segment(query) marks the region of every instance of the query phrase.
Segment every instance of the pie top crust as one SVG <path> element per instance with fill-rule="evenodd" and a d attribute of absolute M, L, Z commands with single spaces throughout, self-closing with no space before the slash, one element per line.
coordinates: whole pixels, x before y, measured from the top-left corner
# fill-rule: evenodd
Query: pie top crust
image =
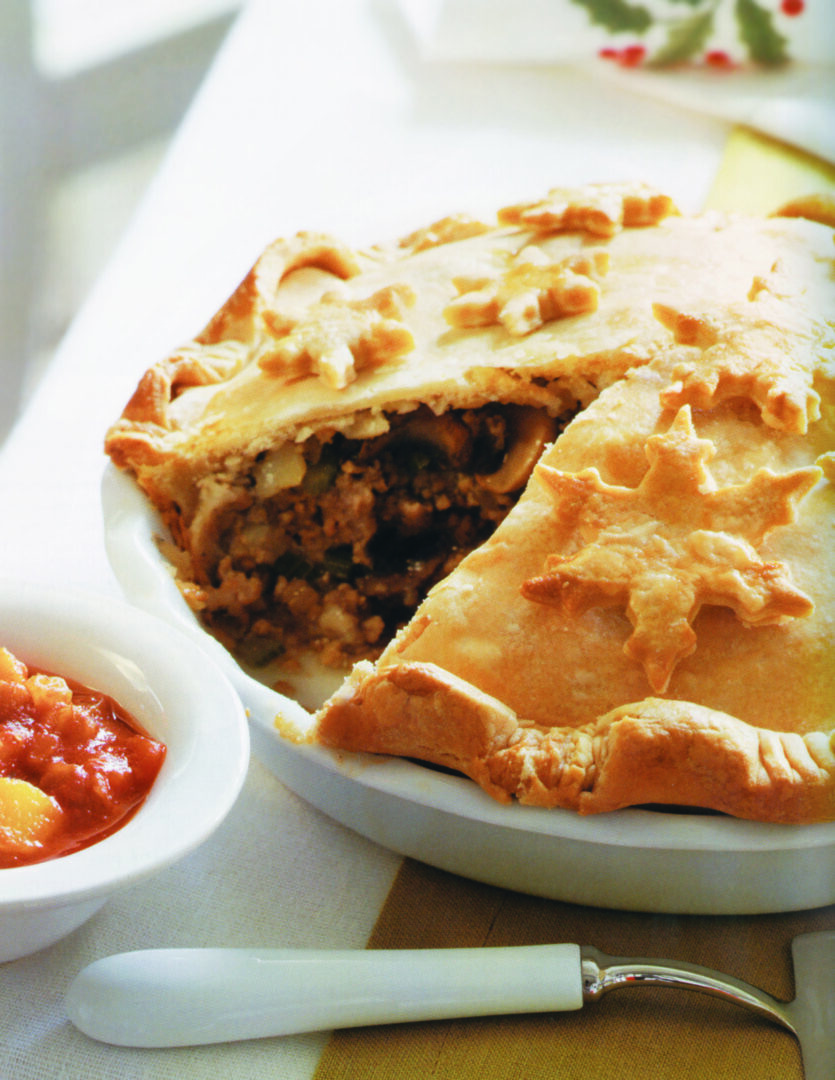
<path fill-rule="evenodd" d="M 360 662 L 305 730 L 284 733 L 339 748 L 409 756 L 464 772 L 496 798 L 595 813 L 646 803 L 701 808 L 763 821 L 807 823 L 835 818 L 835 493 L 835 278 L 832 225 L 796 217 L 682 216 L 664 195 L 640 185 L 603 185 L 504 208 L 493 222 L 448 218 L 390 248 L 357 253 L 311 233 L 273 246 L 198 339 L 149 371 L 106 441 L 112 459 L 133 471 L 184 547 L 199 561 L 202 522 L 216 501 L 234 499 L 241 462 L 297 447 L 314 433 L 341 431 L 360 437 L 385 430 L 389 415 L 427 405 L 436 412 L 497 401 L 536 405 L 556 413 L 572 400 L 582 409 L 541 457 L 519 501 L 495 532 L 436 586 L 375 662 Z"/>

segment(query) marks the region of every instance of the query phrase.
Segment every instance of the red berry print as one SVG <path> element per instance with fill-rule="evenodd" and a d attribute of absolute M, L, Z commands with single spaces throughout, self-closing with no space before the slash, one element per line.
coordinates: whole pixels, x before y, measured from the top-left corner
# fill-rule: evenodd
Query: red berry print
<path fill-rule="evenodd" d="M 805 0 L 782 0 L 781 9 L 785 15 L 793 17 L 801 15 L 805 8 Z"/>
<path fill-rule="evenodd" d="M 712 67 L 720 69 L 726 69 L 735 66 L 734 62 L 728 53 L 723 50 L 712 50 L 705 54 L 704 60 L 706 64 Z"/>
<path fill-rule="evenodd" d="M 646 49 L 643 45 L 635 44 L 626 47 L 622 50 L 619 61 L 623 66 L 632 67 L 640 65 L 644 60 L 646 53 Z"/>
<path fill-rule="evenodd" d="M 637 43 L 620 49 L 609 46 L 598 49 L 598 54 L 601 58 L 613 61 L 624 67 L 632 67 L 639 66 L 645 58 L 646 54 L 646 47 Z"/>

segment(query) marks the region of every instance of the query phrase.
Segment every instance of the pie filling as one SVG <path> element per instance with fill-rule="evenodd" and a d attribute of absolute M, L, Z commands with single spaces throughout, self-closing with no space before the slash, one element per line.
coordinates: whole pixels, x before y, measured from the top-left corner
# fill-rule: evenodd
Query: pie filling
<path fill-rule="evenodd" d="M 186 597 L 215 635 L 247 665 L 258 667 L 275 660 L 292 665 L 303 654 L 313 653 L 328 667 L 344 667 L 360 659 L 374 659 L 435 583 L 446 577 L 461 559 L 488 538 L 517 501 L 543 448 L 557 436 L 573 414 L 552 418 L 547 411 L 530 406 L 491 404 L 479 408 L 448 411 L 437 416 L 425 405 L 405 415 L 390 415 L 387 433 L 362 441 L 336 433 L 327 438 L 312 436 L 300 447 L 302 480 L 265 498 L 258 494 L 263 454 L 240 486 L 241 494 L 219 512 L 212 526 L 214 554 L 200 585 L 184 587 Z"/>

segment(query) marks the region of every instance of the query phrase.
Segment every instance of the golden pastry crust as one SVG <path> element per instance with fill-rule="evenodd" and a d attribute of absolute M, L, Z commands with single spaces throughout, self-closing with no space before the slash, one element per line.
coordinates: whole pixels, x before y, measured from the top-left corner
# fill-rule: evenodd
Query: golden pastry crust
<path fill-rule="evenodd" d="M 832 426 L 808 449 L 795 434 L 778 437 L 735 401 L 698 417 L 698 436 L 687 405 L 674 412 L 660 404 L 670 371 L 654 364 L 606 391 L 545 453 L 522 499 L 492 537 L 429 595 L 411 622 L 374 665 L 362 665 L 315 718 L 315 738 L 329 745 L 416 757 L 464 772 L 495 797 L 595 813 L 643 803 L 700 807 L 766 822 L 812 822 L 835 817 L 835 672 L 832 624 L 834 605 L 832 453 L 816 453 L 833 438 Z M 642 448 L 644 467 L 628 452 L 629 444 Z M 625 426 L 617 434 L 606 428 L 613 420 Z"/>
<path fill-rule="evenodd" d="M 133 473 L 173 532 L 183 593 L 225 642 L 240 651 L 253 637 L 280 638 L 290 657 L 314 640 L 296 631 L 314 626 L 321 657 L 362 661 L 299 737 L 346 749 L 410 756 L 459 770 L 496 797 L 593 813 L 649 802 L 698 807 L 765 821 L 808 822 L 835 818 L 835 663 L 835 536 L 835 311 L 832 228 L 791 208 L 767 220 L 714 213 L 682 217 L 668 197 L 641 184 L 551 190 L 544 198 L 503 208 L 492 222 L 451 216 L 390 246 L 355 252 L 314 233 L 274 243 L 201 335 L 147 372 L 105 445 L 114 462 Z M 393 585 L 376 563 L 381 549 L 403 550 L 440 520 L 456 521 L 430 575 L 397 582 L 405 613 L 398 633 L 367 597 Z M 334 539 L 354 577 L 287 569 L 288 519 L 299 533 L 293 559 Z M 399 453 L 405 439 L 444 459 L 405 478 Z M 475 452 L 490 443 L 489 463 Z"/>
<path fill-rule="evenodd" d="M 417 757 L 466 774 L 501 803 L 514 798 L 525 804 L 597 814 L 640 804 L 704 807 L 748 819 L 785 823 L 802 823 L 831 819 L 833 808 L 832 776 L 835 760 L 829 739 L 822 733 L 771 732 L 694 703 L 652 697 L 616 708 L 585 725 L 547 728 L 527 722 L 504 704 L 442 668 L 429 663 L 405 662 L 373 671 L 362 663 L 319 718 L 318 739 L 348 750 Z"/>
<path fill-rule="evenodd" d="M 830 192 L 825 193 L 816 193 L 800 196 L 785 203 L 775 212 L 776 216 L 797 217 L 806 219 L 835 227 L 835 196 Z"/>

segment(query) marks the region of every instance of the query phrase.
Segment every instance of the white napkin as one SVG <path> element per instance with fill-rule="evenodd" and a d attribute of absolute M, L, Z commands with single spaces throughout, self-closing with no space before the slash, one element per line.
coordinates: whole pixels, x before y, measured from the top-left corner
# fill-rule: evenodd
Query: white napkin
<path fill-rule="evenodd" d="M 835 4 L 827 0 L 639 0 L 397 0 L 426 61 L 505 64 L 582 64 L 585 71 L 619 83 L 624 90 L 660 98 L 672 104 L 743 124 L 835 163 Z"/>

